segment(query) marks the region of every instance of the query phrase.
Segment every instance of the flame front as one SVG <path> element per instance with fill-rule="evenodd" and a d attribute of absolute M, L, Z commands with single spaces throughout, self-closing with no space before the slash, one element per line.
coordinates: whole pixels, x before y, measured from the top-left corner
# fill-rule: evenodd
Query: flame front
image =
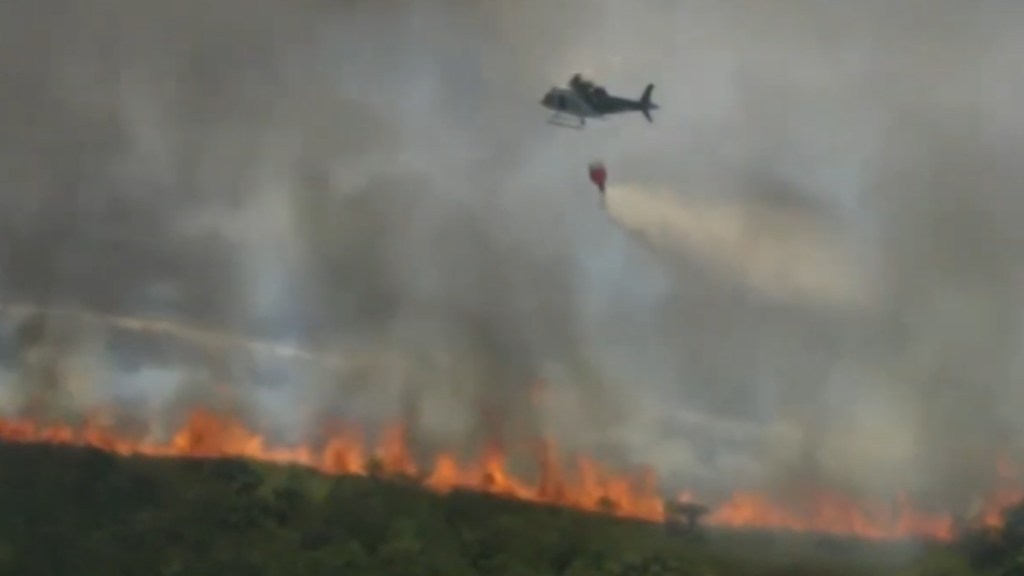
<path fill-rule="evenodd" d="M 996 460 L 995 481 L 995 486 L 993 491 L 985 501 L 982 512 L 982 523 L 987 527 L 993 529 L 1001 528 L 1003 524 L 1002 511 L 1024 500 L 1024 491 L 1022 487 L 1020 475 L 1010 460 L 1003 454 Z"/>
<path fill-rule="evenodd" d="M 376 447 L 368 448 L 358 427 L 336 426 L 316 448 L 309 446 L 278 447 L 269 445 L 260 434 L 253 432 L 237 420 L 197 408 L 168 441 L 134 440 L 95 418 L 79 426 L 61 425 L 40 425 L 28 419 L 0 420 L 0 440 L 23 443 L 48 443 L 87 446 L 122 455 L 213 458 L 232 457 L 306 466 L 331 475 L 362 475 L 372 471 L 418 479 L 424 487 L 443 493 L 455 489 L 474 490 L 526 501 L 556 505 L 655 522 L 666 521 L 666 510 L 653 469 L 645 469 L 633 474 L 613 474 L 598 462 L 583 456 L 563 461 L 553 443 L 542 440 L 536 449 L 537 481 L 530 482 L 511 474 L 506 464 L 506 455 L 499 444 L 488 444 L 474 461 L 464 462 L 451 453 L 437 454 L 429 471 L 420 470 L 412 456 L 404 426 L 384 428 Z M 869 508 L 833 492 L 817 492 L 805 498 L 800 507 L 786 507 L 760 494 L 741 492 L 734 495 L 709 513 L 707 523 L 722 527 L 772 529 L 854 536 L 873 539 L 919 537 L 947 540 L 953 537 L 953 520 L 949 514 L 926 514 L 914 508 L 905 496 L 891 506 Z M 1004 491 L 986 507 L 985 523 L 996 525 L 997 509 L 1013 502 L 1021 493 Z M 679 501 L 694 501 L 692 493 L 680 494 Z"/>
<path fill-rule="evenodd" d="M 820 490 L 807 498 L 802 513 L 779 505 L 760 495 L 752 493 L 738 493 L 710 515 L 711 522 L 718 525 L 736 527 L 766 525 L 793 531 L 848 534 L 870 539 L 892 539 L 906 537 L 910 535 L 946 541 L 953 537 L 954 525 L 952 517 L 946 514 L 928 514 L 916 510 L 904 495 L 891 507 L 867 507 L 837 493 Z"/>

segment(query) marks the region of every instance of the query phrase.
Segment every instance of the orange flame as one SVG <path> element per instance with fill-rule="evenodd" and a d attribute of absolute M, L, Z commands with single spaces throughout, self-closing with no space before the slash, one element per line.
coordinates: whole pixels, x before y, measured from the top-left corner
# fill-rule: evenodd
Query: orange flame
<path fill-rule="evenodd" d="M 658 522 L 666 520 L 666 510 L 653 469 L 644 469 L 634 474 L 614 474 L 590 458 L 577 457 L 567 471 L 553 443 L 543 440 L 537 449 L 538 480 L 533 484 L 515 476 L 506 467 L 506 455 L 498 444 L 487 445 L 476 462 L 464 463 L 448 452 L 435 455 L 430 472 L 420 470 L 413 458 L 404 426 L 387 427 L 381 435 L 375 450 L 368 450 L 359 429 L 343 426 L 335 428 L 316 449 L 312 446 L 276 447 L 235 419 L 197 408 L 168 441 L 137 440 L 116 432 L 110 425 L 93 419 L 77 427 L 63 424 L 41 425 L 27 419 L 0 420 L 0 440 L 19 443 L 49 443 L 87 446 L 122 455 L 211 458 L 238 457 L 269 462 L 302 465 L 332 475 L 364 475 L 371 471 L 419 479 L 426 488 L 443 493 L 454 489 L 475 490 L 532 502 L 558 505 L 630 518 Z M 721 527 L 771 529 L 846 535 L 875 539 L 913 537 L 949 540 L 955 531 L 952 517 L 947 514 L 927 514 L 915 509 L 904 495 L 894 506 L 867 508 L 834 492 L 820 491 L 805 498 L 802 507 L 787 507 L 756 493 L 739 492 L 709 513 L 707 523 Z M 1008 490 L 988 504 L 984 519 L 986 524 L 995 525 L 998 509 L 1015 501 Z M 694 502 L 693 493 L 683 492 L 676 498 L 681 502 Z M 1005 462 L 999 470 L 1009 475 Z"/>
<path fill-rule="evenodd" d="M 809 496 L 800 511 L 781 506 L 757 494 L 749 493 L 738 493 L 710 515 L 710 521 L 716 525 L 736 527 L 766 525 L 798 532 L 812 532 L 855 535 L 866 539 L 890 539 L 915 536 L 941 540 L 950 540 L 954 533 L 954 523 L 952 517 L 946 514 L 928 514 L 915 510 L 905 496 L 901 496 L 895 506 L 889 509 L 878 507 L 871 509 L 833 492 L 821 491 Z"/>
<path fill-rule="evenodd" d="M 598 463 L 580 456 L 573 467 L 566 467 L 554 444 L 542 440 L 536 453 L 539 478 L 534 484 L 515 477 L 505 469 L 505 455 L 499 444 L 487 447 L 476 462 L 464 463 L 448 452 L 435 455 L 429 473 L 420 469 L 410 450 L 405 426 L 387 427 L 372 450 L 358 428 L 344 425 L 331 429 L 317 446 L 269 447 L 260 434 L 254 433 L 235 419 L 196 409 L 169 441 L 138 440 L 139 435 L 126 435 L 115 430 L 111 413 L 89 419 L 82 426 L 42 425 L 30 419 L 0 420 L 0 441 L 88 446 L 122 455 L 213 458 L 234 457 L 305 466 L 330 474 L 364 475 L 373 472 L 419 478 L 425 487 L 442 493 L 456 488 L 478 490 L 534 502 L 547 503 L 653 521 L 666 520 L 666 511 L 651 469 L 634 476 L 607 473 Z M 707 515 L 707 522 L 717 526 L 808 531 L 873 538 L 917 536 L 944 539 L 952 537 L 953 523 L 949 515 L 924 513 L 915 509 L 904 495 L 893 507 L 867 507 L 833 492 L 821 491 L 804 498 L 803 506 L 785 506 L 762 495 L 746 492 L 737 493 Z M 250 341 L 235 334 L 206 330 L 165 320 L 103 315 L 83 311 L 48 309 L 29 305 L 0 304 L 0 316 L 17 319 L 38 313 L 103 324 L 109 328 L 178 338 L 210 351 L 241 348 L 253 353 L 332 367 L 358 365 L 377 356 L 372 354 L 346 357 L 345 361 L 320 356 L 304 349 Z M 980 522 L 995 529 L 1002 525 L 1001 510 L 1024 499 L 1023 483 L 1005 457 L 997 463 L 997 486 L 984 504 Z M 530 388 L 530 400 L 535 406 L 544 403 L 545 383 L 537 380 Z M 36 394 L 28 410 L 45 408 L 47 393 Z M 676 498 L 680 503 L 697 502 L 694 494 L 685 491 Z M 233 398 L 225 388 L 222 400 L 229 405 Z"/>
<path fill-rule="evenodd" d="M 1009 459 L 1004 455 L 1000 455 L 996 460 L 995 489 L 985 501 L 981 514 L 981 522 L 986 528 L 1000 529 L 1003 525 L 1002 511 L 1024 500 L 1024 491 L 1022 487 L 1020 475 Z"/>

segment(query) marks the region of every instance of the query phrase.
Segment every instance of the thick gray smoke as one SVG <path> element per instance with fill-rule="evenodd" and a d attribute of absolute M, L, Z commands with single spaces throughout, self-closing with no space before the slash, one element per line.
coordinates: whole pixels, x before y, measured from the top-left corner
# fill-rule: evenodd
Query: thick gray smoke
<path fill-rule="evenodd" d="M 260 359 L 225 348 L 204 356 L 167 342 L 146 344 L 112 332 L 74 337 L 74 372 L 123 385 L 152 410 L 185 365 L 196 389 L 231 380 L 268 426 L 302 436 L 325 411 L 362 419 L 414 418 L 422 441 L 521 440 L 544 430 L 571 445 L 654 466 L 673 484 L 746 486 L 789 481 L 797 474 L 867 489 L 914 488 L 950 501 L 983 490 L 996 449 L 1016 450 L 1024 398 L 1014 380 L 1018 353 L 1022 239 L 1020 77 L 1024 16 L 1014 2 L 640 2 L 402 2 L 66 0 L 37 5 L 9 3 L 1 8 L 0 281 L 5 300 L 186 320 L 342 356 L 375 349 L 384 360 L 341 372 L 302 362 Z M 798 213 L 807 230 L 826 230 L 830 239 L 809 252 L 823 283 L 776 289 L 771 263 L 751 275 L 734 248 L 655 256 L 603 213 L 586 180 L 586 161 L 603 158 L 613 182 L 669 191 L 682 203 L 723 206 L 704 216 L 743 213 L 755 228 L 761 213 Z M 587 71 L 614 92 L 635 95 L 651 80 L 660 106 L 653 127 L 638 117 L 617 118 L 578 132 L 548 127 L 537 101 L 545 88 Z M 772 262 L 819 235 L 796 232 L 770 250 Z M 530 393 L 540 379 L 548 382 L 539 409 Z M 100 349 L 116 356 L 96 369 Z"/>

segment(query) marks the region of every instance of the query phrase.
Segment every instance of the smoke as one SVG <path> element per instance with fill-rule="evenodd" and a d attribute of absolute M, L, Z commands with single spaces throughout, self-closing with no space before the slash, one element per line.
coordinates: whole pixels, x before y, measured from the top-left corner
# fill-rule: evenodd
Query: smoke
<path fill-rule="evenodd" d="M 994 450 L 1020 451 L 1022 394 L 1014 385 L 1020 341 L 1020 149 L 1019 15 L 1008 1 L 901 3 L 604 2 L 404 2 L 64 0 L 0 8 L 0 121 L 0 289 L 3 300 L 208 326 L 221 340 L 180 332 L 125 336 L 124 324 L 73 337 L 71 370 L 97 382 L 82 406 L 111 398 L 155 412 L 173 403 L 172 381 L 211 402 L 227 384 L 262 424 L 292 438 L 308 435 L 327 414 L 378 422 L 402 416 L 414 421 L 417 442 L 514 443 L 541 433 L 631 463 L 651 463 L 670 484 L 765 486 L 799 476 L 866 489 L 914 488 L 950 502 L 983 489 Z M 653 80 L 659 109 L 654 125 L 626 116 L 570 132 L 548 127 L 536 102 L 543 90 L 579 70 L 629 97 Z M 585 164 L 595 156 L 610 168 L 609 206 L 615 225 L 590 194 Z M 224 343 L 226 333 L 303 350 L 297 358 Z M 13 353 L 4 380 L 27 379 Z M 343 358 L 373 357 L 342 369 Z M 543 403 L 530 393 L 543 382 Z"/>
<path fill-rule="evenodd" d="M 672 135 L 662 119 L 654 136 L 620 161 L 632 167 L 608 193 L 608 215 L 635 241 L 652 248 L 675 278 L 674 295 L 662 302 L 664 336 L 678 352 L 679 395 L 719 413 L 788 424 L 764 478 L 791 484 L 796 477 L 886 492 L 905 485 L 960 507 L 990 480 L 996 453 L 1020 454 L 1020 425 L 1005 414 L 1020 407 L 1021 395 L 1014 384 L 1020 342 L 1020 202 L 1014 199 L 1023 174 L 1008 156 L 1021 116 L 1004 98 L 1020 91 L 1011 74 L 1010 33 L 1020 22 L 998 21 L 995 5 L 966 9 L 943 3 L 911 26 L 895 29 L 909 14 L 862 5 L 855 8 L 830 7 L 798 18 L 777 6 L 745 9 L 749 17 L 722 10 L 711 17 L 734 34 L 708 33 L 685 42 L 691 55 L 703 41 L 724 47 L 716 57 L 732 78 L 718 81 L 694 64 L 685 91 L 692 103 L 723 89 L 729 95 L 674 122 L 686 136 Z M 659 168 L 657 147 L 678 151 L 681 139 L 683 152 Z M 732 111 L 732 120 L 723 120 L 716 106 Z"/>
<path fill-rule="evenodd" d="M 799 211 L 696 199 L 678 200 L 669 195 L 629 187 L 610 189 L 606 195 L 608 212 L 614 221 L 657 250 L 669 250 L 680 260 L 688 258 L 707 264 L 710 273 L 730 274 L 751 287 L 755 293 L 810 305 L 851 306 L 867 304 L 872 298 L 870 284 L 866 281 L 872 272 L 856 265 L 826 225 L 828 219 Z"/>

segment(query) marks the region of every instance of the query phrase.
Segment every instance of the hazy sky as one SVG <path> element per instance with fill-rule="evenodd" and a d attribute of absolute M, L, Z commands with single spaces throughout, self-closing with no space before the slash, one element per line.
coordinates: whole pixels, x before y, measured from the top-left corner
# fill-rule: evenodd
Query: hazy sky
<path fill-rule="evenodd" d="M 158 313 L 226 329 L 325 347 L 379 347 L 432 355 L 431 369 L 367 375 L 372 384 L 273 375 L 290 383 L 263 399 L 266 413 L 302 423 L 327 390 L 336 408 L 354 416 L 395 413 L 417 403 L 427 432 L 475 436 L 481 404 L 503 407 L 511 428 L 547 427 L 573 445 L 587 444 L 653 464 L 669 476 L 692 484 L 727 475 L 741 484 L 796 470 L 859 484 L 906 485 L 958 498 L 982 486 L 997 442 L 1020 448 L 1020 295 L 1024 266 L 1022 130 L 1024 7 L 1013 1 L 946 1 L 469 1 L 66 0 L 0 7 L 0 202 L 0 286 L 9 300 L 72 305 L 118 313 Z M 872 285 L 869 301 L 855 306 L 763 291 L 742 270 L 714 265 L 724 252 L 709 244 L 656 252 L 603 211 L 585 173 L 594 157 L 606 162 L 611 186 L 673 195 L 694 225 L 715 226 L 714 214 L 769 211 L 818 231 L 781 251 L 826 235 L 844 273 Z M 548 126 L 538 98 L 577 71 L 589 73 L 613 92 L 635 97 L 654 81 L 655 124 L 630 115 L 573 131 Z M 544 409 L 532 409 L 527 389 L 545 375 L 553 388 Z M 745 220 L 752 246 L 771 236 L 763 217 Z"/>

